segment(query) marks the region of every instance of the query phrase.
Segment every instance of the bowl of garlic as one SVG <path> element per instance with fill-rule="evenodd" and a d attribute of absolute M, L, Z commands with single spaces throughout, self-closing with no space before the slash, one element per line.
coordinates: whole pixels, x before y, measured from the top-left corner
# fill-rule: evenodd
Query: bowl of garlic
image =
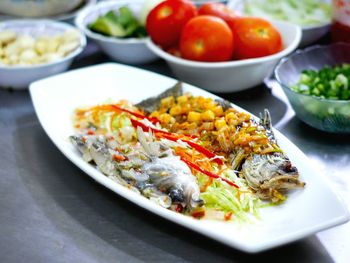
<path fill-rule="evenodd" d="M 24 89 L 33 81 L 66 71 L 75 57 L 83 50 L 86 45 L 86 39 L 84 35 L 74 27 L 66 23 L 47 20 L 12 20 L 0 22 L 0 86 L 5 88 Z"/>

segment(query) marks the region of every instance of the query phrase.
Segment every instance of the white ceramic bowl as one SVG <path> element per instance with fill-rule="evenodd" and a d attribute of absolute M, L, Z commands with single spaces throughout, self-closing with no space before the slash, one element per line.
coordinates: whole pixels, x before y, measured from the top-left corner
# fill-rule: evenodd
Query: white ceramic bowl
<path fill-rule="evenodd" d="M 199 7 L 204 4 L 210 2 L 218 2 L 222 3 L 227 4 L 228 0 L 192 0 L 193 3 L 198 7 Z"/>
<path fill-rule="evenodd" d="M 131 64 L 144 64 L 156 60 L 157 56 L 147 47 L 146 42 L 147 38 L 140 39 L 132 38 L 125 39 L 105 36 L 104 35 L 93 32 L 87 28 L 87 25 L 93 22 L 100 16 L 111 10 L 117 10 L 123 6 L 128 6 L 138 18 L 138 14 L 139 14 L 144 1 L 140 0 L 127 1 L 121 0 L 119 1 L 108 1 L 99 3 L 86 9 L 79 13 L 75 21 L 77 27 L 83 31 L 90 39 L 94 40 L 109 57 L 116 61 Z"/>
<path fill-rule="evenodd" d="M 300 42 L 299 47 L 304 47 L 314 43 L 329 32 L 331 25 L 331 21 L 328 21 L 323 23 L 315 25 L 311 25 L 301 26 L 302 32 L 302 37 Z M 228 7 L 233 10 L 239 14 L 244 15 L 243 8 L 244 10 L 244 0 L 229 0 L 228 3 Z M 318 0 L 321 2 L 325 2 L 331 4 L 331 0 Z M 266 19 L 270 19 L 267 16 Z M 303 0 L 298 0 L 301 1 Z"/>
<path fill-rule="evenodd" d="M 302 29 L 302 37 L 299 47 L 305 47 L 310 45 L 314 43 L 318 40 L 324 36 L 329 32 L 331 27 L 331 23 L 329 22 L 326 23 L 312 26 L 303 26 Z"/>
<path fill-rule="evenodd" d="M 84 35 L 80 33 L 80 46 L 65 57 L 59 60 L 52 62 L 34 65 L 17 65 L 9 66 L 0 64 L 0 87 L 19 89 L 26 89 L 30 83 L 39 79 L 53 75 L 67 70 L 74 58 L 83 50 L 86 45 L 86 39 Z M 12 30 L 20 34 L 28 34 L 36 37 L 44 35 L 56 35 L 64 33 L 67 29 L 68 31 L 76 28 L 66 23 L 47 20 L 11 20 L 0 23 L 0 31 L 5 30 Z"/>
<path fill-rule="evenodd" d="M 81 4 L 82 4 L 83 0 L 42 0 L 38 1 L 18 0 L 0 0 L 0 12 L 7 15 L 26 17 L 39 17 L 56 15 L 71 11 L 76 8 Z"/>
<path fill-rule="evenodd" d="M 199 62 L 183 59 L 172 55 L 164 51 L 150 40 L 148 40 L 148 45 L 152 51 L 165 60 L 168 64 L 177 78 L 181 80 L 205 89 L 210 91 L 223 93 L 241 91 L 252 87 L 262 83 L 265 77 L 269 76 L 278 60 L 292 52 L 299 44 L 301 37 L 301 30 L 298 26 L 285 22 L 273 22 L 273 25 L 278 29 L 282 36 L 284 46 L 283 50 L 273 55 L 257 58 L 224 62 Z"/>
<path fill-rule="evenodd" d="M 78 13 L 87 8 L 91 6 L 96 4 L 98 0 L 83 0 L 82 4 L 75 8 L 70 11 L 62 13 L 56 15 L 46 16 L 42 12 L 40 16 L 36 17 L 36 19 L 47 19 L 59 21 L 68 23 L 74 25 L 74 20 Z M 0 21 L 19 19 L 19 17 L 18 16 L 14 16 L 3 14 L 5 13 L 0 12 Z"/>

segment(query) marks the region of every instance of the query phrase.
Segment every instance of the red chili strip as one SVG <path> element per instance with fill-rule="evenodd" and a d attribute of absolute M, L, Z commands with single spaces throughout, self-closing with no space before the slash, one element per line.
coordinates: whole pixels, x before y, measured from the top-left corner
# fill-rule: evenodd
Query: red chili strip
<path fill-rule="evenodd" d="M 221 177 L 220 176 L 213 173 L 204 169 L 203 169 L 197 165 L 189 161 L 182 157 L 179 158 L 184 162 L 190 167 L 191 167 L 196 170 L 212 178 L 220 179 L 225 182 L 232 186 L 236 187 L 234 188 L 239 188 L 239 186 L 225 178 Z"/>
<path fill-rule="evenodd" d="M 155 133 L 160 133 L 170 135 L 172 135 L 172 133 L 161 130 L 147 126 L 147 125 L 137 120 L 130 118 L 131 122 L 134 127 L 138 127 L 139 126 L 144 132 L 148 132 L 150 130 Z"/>
<path fill-rule="evenodd" d="M 233 212 L 231 211 L 229 212 L 224 215 L 224 220 L 227 221 L 228 221 L 232 218 Z"/>
<path fill-rule="evenodd" d="M 221 165 L 223 165 L 223 161 L 215 155 L 215 154 L 201 146 L 191 141 L 185 139 L 179 138 L 174 137 L 170 135 L 164 134 L 163 137 L 170 140 L 175 141 L 176 141 L 179 139 L 186 143 L 193 148 L 207 157 L 210 158 L 218 164 Z"/>
<path fill-rule="evenodd" d="M 117 105 L 111 105 L 113 109 L 114 108 L 118 110 L 123 111 L 132 115 L 138 118 L 145 119 L 147 119 L 154 124 L 158 123 L 159 122 L 160 122 L 157 118 L 153 117 L 149 117 L 145 116 L 142 114 L 135 112 L 129 110 L 121 107 Z"/>
<path fill-rule="evenodd" d="M 223 161 L 216 155 L 210 151 L 199 145 L 193 142 L 186 140 L 182 140 L 185 142 L 195 149 L 199 152 L 203 154 L 217 163 L 217 164 L 222 165 L 223 165 Z"/>
<path fill-rule="evenodd" d="M 213 153 L 201 146 L 189 140 L 180 138 L 172 133 L 157 129 L 150 127 L 139 121 L 132 119 L 131 118 L 132 125 L 135 127 L 140 126 L 143 130 L 143 131 L 147 132 L 150 130 L 156 134 L 154 135 L 159 135 L 156 133 L 161 133 L 162 135 L 161 136 L 165 138 L 176 142 L 179 139 L 186 143 L 207 157 L 213 159 L 217 164 L 222 165 L 223 165 L 223 161 L 219 158 Z"/>

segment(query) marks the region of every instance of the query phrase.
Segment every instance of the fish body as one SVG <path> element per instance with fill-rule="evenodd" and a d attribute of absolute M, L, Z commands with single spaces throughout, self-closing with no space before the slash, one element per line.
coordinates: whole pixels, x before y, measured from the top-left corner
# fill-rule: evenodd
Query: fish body
<path fill-rule="evenodd" d="M 143 131 L 138 128 L 139 145 L 129 147 L 126 154 L 115 150 L 109 147 L 112 145 L 116 148 L 116 142 L 107 140 L 104 136 L 71 136 L 70 140 L 79 150 L 83 155 L 84 160 L 88 162 L 94 162 L 100 171 L 113 180 L 141 194 L 164 207 L 167 208 L 174 204 L 180 204 L 185 208 L 190 210 L 203 205 L 203 201 L 199 197 L 200 192 L 195 178 L 186 164 L 173 154 L 171 150 L 152 138 L 153 141 L 148 141 Z"/>
<path fill-rule="evenodd" d="M 128 186 L 130 181 L 129 177 L 124 177 L 120 169 L 119 170 L 119 165 L 113 158 L 114 154 L 119 154 L 114 150 L 108 147 L 103 136 L 88 136 L 74 135 L 70 136 L 70 140 L 75 147 L 82 153 L 83 159 L 87 162 L 94 162 L 100 171 L 107 176 L 120 184 L 124 186 Z M 137 188 L 131 187 L 133 191 L 139 192 Z"/>
<path fill-rule="evenodd" d="M 261 199 L 270 199 L 277 202 L 281 196 L 280 191 L 283 192 L 290 189 L 301 188 L 306 184 L 299 180 L 299 174 L 297 168 L 292 165 L 289 159 L 282 151 L 263 154 L 258 154 L 253 152 L 247 153 L 241 146 L 227 147 L 225 143 L 220 145 L 222 149 L 230 154 L 229 162 L 232 169 L 236 170 L 241 177 L 245 178 L 248 184 L 257 194 Z M 257 130 L 264 131 L 264 134 L 268 140 L 270 145 L 275 145 L 277 148 L 277 141 L 273 132 L 270 114 L 268 110 L 265 109 L 263 116 L 262 115 L 258 121 L 252 118 L 249 121 Z M 146 100 L 148 109 L 157 110 L 157 106 L 159 105 L 165 94 L 171 94 L 175 99 L 183 94 L 174 87 L 166 91 L 160 97 L 150 100 Z M 221 99 L 213 100 L 217 105 L 222 107 L 224 112 L 233 108 L 229 101 Z M 235 126 L 236 133 L 240 130 L 242 124 Z M 183 119 L 177 117 L 177 128 Z M 177 131 L 174 129 L 175 125 L 169 128 L 175 132 Z M 137 105 L 141 107 L 145 104 L 141 103 Z M 230 134 L 229 137 L 233 137 L 234 134 Z"/>
<path fill-rule="evenodd" d="M 200 191 L 197 183 L 189 168 L 179 157 L 174 155 L 171 149 L 157 141 L 156 142 L 150 133 L 150 136 L 152 141 L 148 143 L 145 134 L 139 126 L 137 129 L 138 139 L 140 143 L 149 155 L 151 160 L 150 162 L 145 163 L 141 169 L 150 176 L 150 179 L 159 189 L 163 189 L 173 200 L 184 204 L 188 207 L 195 208 L 203 205 L 203 201 L 199 198 Z"/>

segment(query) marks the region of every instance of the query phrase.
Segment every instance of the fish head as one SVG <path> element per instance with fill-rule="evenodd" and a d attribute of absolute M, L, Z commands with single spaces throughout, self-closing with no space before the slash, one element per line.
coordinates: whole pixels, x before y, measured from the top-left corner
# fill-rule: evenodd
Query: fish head
<path fill-rule="evenodd" d="M 306 184 L 299 180 L 299 174 L 297 168 L 293 166 L 288 158 L 284 154 L 280 153 L 276 153 L 272 154 L 253 154 L 248 157 L 243 164 L 241 172 L 244 177 L 247 181 L 248 185 L 253 189 L 257 191 L 261 198 L 267 199 L 272 197 L 271 195 L 276 191 L 283 191 L 285 190 L 303 187 Z"/>

